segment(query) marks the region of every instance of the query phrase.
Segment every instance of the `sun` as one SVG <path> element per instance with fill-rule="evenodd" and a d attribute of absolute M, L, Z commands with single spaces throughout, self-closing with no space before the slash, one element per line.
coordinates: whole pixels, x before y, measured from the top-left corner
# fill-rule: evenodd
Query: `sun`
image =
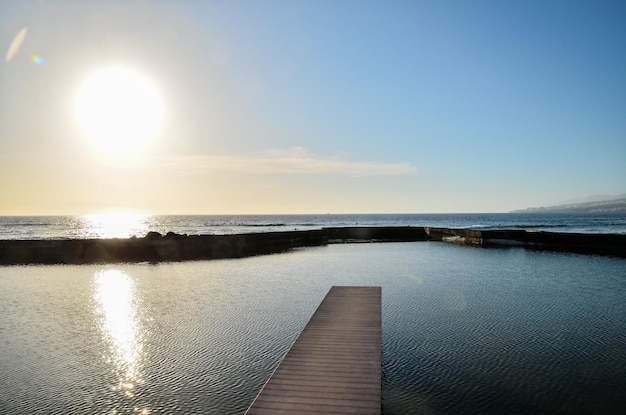
<path fill-rule="evenodd" d="M 98 151 L 112 156 L 125 157 L 135 155 L 146 148 L 148 144 L 158 136 L 163 124 L 163 105 L 159 91 L 149 78 L 136 71 L 120 66 L 112 66 L 94 72 L 83 81 L 78 90 L 75 105 L 75 113 L 78 124 L 84 135 Z"/>

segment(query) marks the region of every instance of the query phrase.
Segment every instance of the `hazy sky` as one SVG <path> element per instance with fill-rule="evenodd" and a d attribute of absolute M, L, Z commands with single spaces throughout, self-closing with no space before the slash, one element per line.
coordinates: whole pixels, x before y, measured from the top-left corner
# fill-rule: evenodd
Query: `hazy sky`
<path fill-rule="evenodd" d="M 594 194 L 626 193 L 626 3 L 622 1 L 518 1 L 287 1 L 133 1 L 25 0 L 0 2 L 0 176 L 0 214 L 78 214 L 125 209 L 161 214 L 494 212 L 561 202 Z M 124 116 L 130 117 L 133 128 L 156 133 L 143 149 L 130 156 L 114 155 L 98 146 L 77 115 L 77 98 L 92 75 L 112 66 L 132 72 L 160 98 L 160 111 L 146 113 L 122 91 L 134 86 L 99 83 L 95 89 L 113 91 L 107 107 L 94 115 L 108 124 Z M 28 31 L 18 51 L 9 58 L 11 43 L 25 27 Z M 86 100 L 96 107 L 103 100 L 93 92 Z"/>

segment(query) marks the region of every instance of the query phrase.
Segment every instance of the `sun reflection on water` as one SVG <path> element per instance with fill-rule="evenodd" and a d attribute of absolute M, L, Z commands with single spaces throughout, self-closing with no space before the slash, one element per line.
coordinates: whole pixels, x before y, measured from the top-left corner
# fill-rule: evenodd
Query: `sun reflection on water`
<path fill-rule="evenodd" d="M 83 237 L 94 238 L 127 238 L 132 236 L 143 237 L 149 230 L 152 219 L 151 215 L 129 212 L 116 212 L 112 213 L 97 214 L 81 216 L 80 221 L 81 233 Z"/>
<path fill-rule="evenodd" d="M 107 359 L 115 369 L 118 378 L 118 382 L 112 390 L 122 392 L 127 397 L 132 398 L 137 385 L 142 383 L 141 373 L 142 353 L 143 346 L 137 313 L 137 301 L 135 297 L 135 289 L 133 279 L 127 274 L 114 268 L 98 272 L 94 275 L 95 283 L 95 291 L 94 296 L 98 309 L 98 313 L 102 320 L 100 324 L 103 336 L 109 345 L 109 352 Z"/>

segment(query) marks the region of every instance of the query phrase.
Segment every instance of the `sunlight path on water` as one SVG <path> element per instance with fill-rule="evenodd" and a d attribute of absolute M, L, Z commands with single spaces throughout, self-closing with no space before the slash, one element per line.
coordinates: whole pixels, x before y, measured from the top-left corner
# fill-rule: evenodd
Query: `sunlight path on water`
<path fill-rule="evenodd" d="M 83 237 L 94 238 L 128 238 L 132 236 L 144 236 L 150 229 L 152 216 L 143 214 L 130 212 L 116 212 L 81 216 L 79 219 L 81 223 L 80 225 Z"/>
<path fill-rule="evenodd" d="M 142 331 L 136 310 L 138 306 L 135 294 L 135 286 L 132 277 L 125 272 L 115 269 L 108 269 L 94 273 L 94 297 L 100 322 L 99 326 L 104 340 L 109 346 L 109 352 L 106 359 L 115 369 L 117 376 L 117 384 L 110 387 L 112 391 L 121 393 L 127 398 L 133 398 L 136 386 L 144 383 L 141 372 L 143 353 Z M 149 413 L 148 409 L 139 409 L 138 413 Z"/>

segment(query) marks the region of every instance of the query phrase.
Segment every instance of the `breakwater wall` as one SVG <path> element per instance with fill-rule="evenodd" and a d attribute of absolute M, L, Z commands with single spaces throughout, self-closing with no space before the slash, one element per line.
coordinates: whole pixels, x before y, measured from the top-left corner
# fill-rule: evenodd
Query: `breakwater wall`
<path fill-rule="evenodd" d="M 626 234 L 587 234 L 540 232 L 517 230 L 475 230 L 421 227 L 342 227 L 316 230 L 225 235 L 181 235 L 170 233 L 164 236 L 153 231 L 142 238 L 111 239 L 33 240 L 0 240 L 0 265 L 27 264 L 77 264 L 131 262 L 152 262 L 236 258 L 281 252 L 300 247 L 319 246 L 334 243 L 375 242 L 442 241 L 483 247 L 510 246 L 588 254 L 610 255 L 626 258 Z"/>
<path fill-rule="evenodd" d="M 322 245 L 327 243 L 327 233 L 321 230 L 303 231 L 230 235 L 180 235 L 172 233 L 163 236 L 155 232 L 150 232 L 143 238 L 113 239 L 34 240 L 8 240 L 0 241 L 0 264 L 78 264 L 124 262 L 150 262 L 210 259 L 235 258 L 279 252 L 299 247 Z"/>
<path fill-rule="evenodd" d="M 626 258 L 626 234 L 601 234 L 567 233 L 519 230 L 476 230 L 441 228 L 428 228 L 424 228 L 428 236 L 428 240 L 449 242 L 486 247 L 512 247 L 516 246 L 525 248 L 587 254 L 609 255 Z"/>
<path fill-rule="evenodd" d="M 428 235 L 424 227 L 413 227 L 407 226 L 405 227 L 332 227 L 322 229 L 327 233 L 328 243 L 372 242 L 397 242 L 424 241 L 428 241 Z"/>

